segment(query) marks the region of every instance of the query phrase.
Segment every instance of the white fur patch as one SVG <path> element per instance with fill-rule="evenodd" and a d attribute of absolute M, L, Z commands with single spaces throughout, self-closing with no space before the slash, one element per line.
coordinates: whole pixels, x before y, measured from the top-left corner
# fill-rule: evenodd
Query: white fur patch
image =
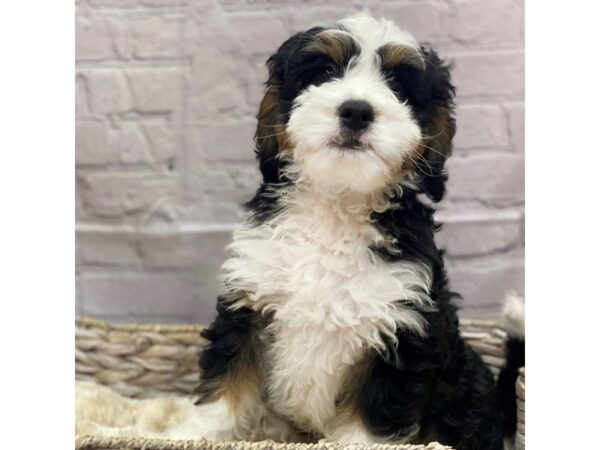
<path fill-rule="evenodd" d="M 283 421 L 270 415 L 258 400 L 248 398 L 235 413 L 230 408 L 226 401 L 222 399 L 207 404 L 196 406 L 189 397 L 168 396 L 141 400 L 124 397 L 108 387 L 89 382 L 76 381 L 76 436 L 94 435 L 118 437 L 137 437 L 171 439 L 195 439 L 208 438 L 214 440 L 227 440 L 242 439 L 255 441 L 269 439 L 284 442 L 298 441 L 302 439 Z"/>
<path fill-rule="evenodd" d="M 400 102 L 387 84 L 381 69 L 377 50 L 386 44 L 394 43 L 419 49 L 413 37 L 386 20 L 376 20 L 366 14 L 357 14 L 341 22 L 360 48 L 360 54 L 353 59 L 343 75 L 338 79 L 317 86 L 311 85 L 295 99 L 287 130 L 293 150 L 293 158 L 302 177 L 321 189 L 332 191 L 348 189 L 361 193 L 372 193 L 382 189 L 393 181 L 405 161 L 416 158 L 414 151 L 422 138 L 421 129 L 413 117 L 411 107 L 405 102 Z M 361 137 L 361 141 L 371 148 L 366 151 L 346 151 L 338 149 L 331 145 L 340 132 L 338 109 L 345 100 L 365 100 L 373 107 L 375 119 L 369 130 Z M 335 32 L 344 34 L 348 32 L 327 30 L 327 34 Z"/>
<path fill-rule="evenodd" d="M 373 244 L 383 242 L 384 238 L 361 214 L 343 216 L 315 193 L 294 191 L 286 201 L 288 205 L 284 213 L 257 227 L 245 226 L 236 231 L 231 249 L 234 255 L 224 264 L 226 284 L 232 289 L 249 293 L 243 304 L 236 305 L 274 313 L 274 320 L 271 325 L 275 341 L 267 357 L 272 369 L 268 383 L 270 397 L 278 412 L 307 428 L 322 432 L 335 414 L 335 398 L 347 369 L 360 360 L 367 348 L 385 351 L 385 337 L 393 340 L 397 328 L 409 329 L 418 333 L 425 333 L 420 309 L 432 306 L 429 296 L 430 273 L 424 265 L 408 262 L 387 263 L 378 258 L 369 247 Z"/>
<path fill-rule="evenodd" d="M 503 311 L 503 327 L 509 336 L 523 340 L 525 337 L 525 312 L 524 299 L 515 293 L 510 292 L 506 296 Z"/>
<path fill-rule="evenodd" d="M 338 22 L 348 30 L 353 37 L 358 40 L 365 49 L 373 51 L 382 45 L 390 42 L 399 43 L 418 49 L 419 45 L 413 36 L 408 32 L 398 27 L 391 21 L 384 19 L 376 19 L 366 12 L 361 12 L 352 15 Z"/>

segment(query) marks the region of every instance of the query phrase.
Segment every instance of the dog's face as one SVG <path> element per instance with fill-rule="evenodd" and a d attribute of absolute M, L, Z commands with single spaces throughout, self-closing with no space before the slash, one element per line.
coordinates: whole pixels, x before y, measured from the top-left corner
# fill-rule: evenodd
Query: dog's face
<path fill-rule="evenodd" d="M 333 28 L 313 28 L 288 39 L 268 61 L 270 76 L 258 116 L 257 149 L 265 182 L 279 182 L 284 172 L 321 190 L 335 194 L 346 191 L 372 195 L 398 183 L 410 171 L 420 172 L 423 190 L 435 200 L 442 198 L 444 187 L 443 163 L 450 151 L 454 127 L 452 116 L 453 87 L 450 83 L 448 70 L 434 53 L 423 48 L 408 34 L 387 21 L 379 21 L 362 14 L 345 19 Z"/>

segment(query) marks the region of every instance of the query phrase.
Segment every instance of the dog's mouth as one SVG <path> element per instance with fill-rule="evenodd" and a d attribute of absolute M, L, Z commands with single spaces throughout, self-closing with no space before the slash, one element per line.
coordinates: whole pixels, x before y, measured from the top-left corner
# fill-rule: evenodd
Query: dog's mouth
<path fill-rule="evenodd" d="M 372 148 L 370 144 L 363 141 L 357 136 L 350 135 L 352 136 L 339 136 L 331 141 L 330 144 L 333 147 L 340 150 L 361 151 L 366 151 Z"/>

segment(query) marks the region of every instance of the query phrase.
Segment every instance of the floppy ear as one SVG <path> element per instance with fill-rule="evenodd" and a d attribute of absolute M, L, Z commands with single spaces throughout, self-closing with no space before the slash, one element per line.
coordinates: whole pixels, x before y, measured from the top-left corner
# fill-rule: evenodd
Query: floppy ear
<path fill-rule="evenodd" d="M 425 61 L 424 79 L 429 91 L 430 99 L 426 123 L 424 127 L 424 134 L 421 157 L 416 164 L 423 177 L 423 190 L 434 202 L 438 202 L 443 198 L 445 191 L 445 184 L 448 178 L 445 168 L 446 159 L 450 156 L 452 148 L 452 140 L 455 134 L 456 128 L 454 116 L 454 99 L 455 89 L 450 80 L 450 66 L 445 64 L 433 50 L 423 47 L 421 48 Z"/>
<path fill-rule="evenodd" d="M 267 64 L 269 71 L 269 76 L 266 86 L 266 92 L 261 102 L 257 116 L 257 128 L 255 134 L 255 151 L 263 178 L 264 183 L 276 183 L 280 181 L 280 162 L 278 156 L 280 148 L 287 138 L 285 134 L 285 123 L 280 108 L 280 94 L 282 87 L 285 60 L 279 51 L 268 59 Z"/>
<path fill-rule="evenodd" d="M 287 141 L 286 126 L 289 116 L 292 99 L 283 98 L 284 90 L 285 75 L 290 60 L 296 52 L 300 51 L 320 28 L 316 27 L 305 32 L 297 33 L 284 42 L 279 48 L 267 61 L 267 65 L 269 72 L 269 77 L 266 83 L 266 92 L 261 102 L 257 116 L 257 127 L 255 135 L 256 146 L 255 150 L 263 177 L 264 183 L 276 183 L 281 181 L 281 169 L 284 162 L 279 157 Z"/>
<path fill-rule="evenodd" d="M 257 116 L 258 123 L 255 135 L 256 146 L 255 150 L 263 177 L 264 183 L 274 183 L 281 182 L 281 170 L 286 162 L 278 156 L 287 149 L 285 147 L 288 140 L 286 129 L 290 111 L 293 101 L 293 90 L 285 86 L 285 77 L 290 61 L 296 54 L 304 49 L 323 28 L 319 27 L 314 27 L 306 31 L 295 34 L 283 43 L 279 48 L 267 61 L 267 65 L 269 72 L 269 77 L 266 83 L 266 92 L 261 102 Z"/>
<path fill-rule="evenodd" d="M 267 89 L 264 97 L 261 102 L 257 116 L 257 127 L 255 135 L 255 152 L 259 161 L 260 170 L 263 176 L 264 183 L 276 183 L 280 181 L 280 166 L 281 162 L 278 157 L 280 147 L 282 147 L 286 139 L 285 126 L 279 106 L 279 95 L 281 87 L 277 84 L 271 82 L 271 76 L 267 84 Z"/>

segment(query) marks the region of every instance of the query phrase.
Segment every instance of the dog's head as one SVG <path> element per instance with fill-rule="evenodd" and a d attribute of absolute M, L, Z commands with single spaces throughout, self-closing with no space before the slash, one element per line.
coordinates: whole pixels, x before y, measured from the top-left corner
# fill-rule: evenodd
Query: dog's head
<path fill-rule="evenodd" d="M 316 27 L 292 36 L 268 60 L 269 76 L 266 93 L 260 105 L 256 135 L 257 153 L 265 183 L 278 183 L 285 177 L 300 179 L 317 189 L 336 193 L 345 191 L 368 194 L 374 194 L 398 183 L 412 173 L 423 191 L 437 202 L 443 197 L 445 180 L 444 163 L 450 152 L 454 133 L 453 104 L 454 89 L 449 79 L 449 70 L 432 50 L 419 45 L 411 35 L 385 20 L 376 20 L 364 13 L 344 19 L 332 28 Z"/>

